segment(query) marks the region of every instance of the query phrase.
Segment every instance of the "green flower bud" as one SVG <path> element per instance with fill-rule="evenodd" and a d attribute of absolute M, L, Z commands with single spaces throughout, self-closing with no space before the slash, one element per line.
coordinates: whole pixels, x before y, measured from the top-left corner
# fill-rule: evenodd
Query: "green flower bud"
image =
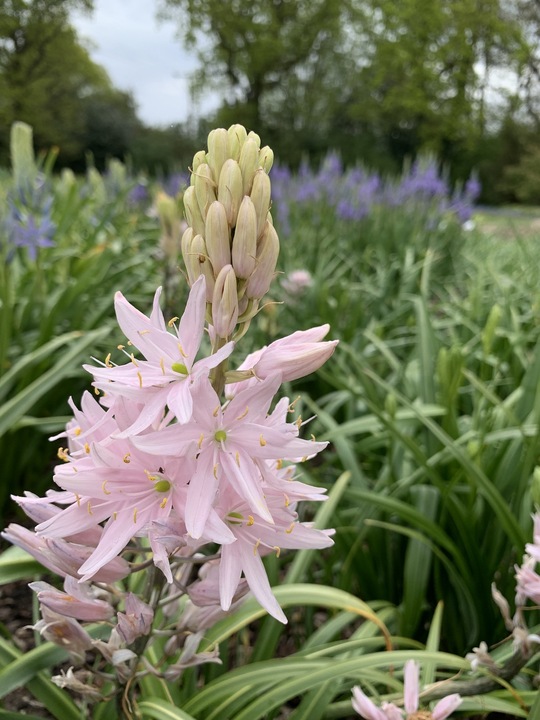
<path fill-rule="evenodd" d="M 243 195 L 249 195 L 251 191 L 254 175 L 259 166 L 259 147 L 257 143 L 249 133 L 250 135 L 244 144 L 241 149 L 239 162 L 243 183 Z"/>
<path fill-rule="evenodd" d="M 189 284 L 193 285 L 200 275 L 204 274 L 206 281 L 206 298 L 208 302 L 212 301 L 214 286 L 214 275 L 213 268 L 207 253 L 206 245 L 204 239 L 201 235 L 197 234 L 192 239 L 188 250 L 184 256 L 188 277 Z"/>
<path fill-rule="evenodd" d="M 208 255 L 212 264 L 215 273 L 218 274 L 225 265 L 231 264 L 230 236 L 230 231 L 224 206 L 219 201 L 215 201 L 210 204 L 206 217 L 205 230 L 205 238 Z"/>
<path fill-rule="evenodd" d="M 242 182 L 242 174 L 240 168 L 239 163 L 232 159 L 228 159 L 223 165 L 219 178 L 217 199 L 225 208 L 227 216 L 227 220 L 230 227 L 235 225 L 239 207 L 243 197 Z"/>
<path fill-rule="evenodd" d="M 263 231 L 265 226 L 270 205 L 271 193 L 271 180 L 263 169 L 259 168 L 254 175 L 253 183 L 250 196 L 256 210 L 257 222 L 257 238 L 259 238 Z"/>
<path fill-rule="evenodd" d="M 237 161 L 239 160 L 241 148 L 246 140 L 247 138 L 247 133 L 245 127 L 239 124 L 235 124 L 228 129 L 229 143 L 229 152 L 231 158 Z"/>
<path fill-rule="evenodd" d="M 259 164 L 263 169 L 267 173 L 269 173 L 273 165 L 274 159 L 274 154 L 269 146 L 265 146 L 260 150 L 259 155 Z"/>
<path fill-rule="evenodd" d="M 485 356 L 490 354 L 495 337 L 496 331 L 500 323 L 502 315 L 502 308 L 496 303 L 491 309 L 484 329 L 482 333 L 482 345 Z"/>
<path fill-rule="evenodd" d="M 237 277 L 244 279 L 248 279 L 255 269 L 257 249 L 257 218 L 255 206 L 249 196 L 244 196 L 238 212 L 237 222 L 232 243 L 232 263 Z"/>
<path fill-rule="evenodd" d="M 202 218 L 206 218 L 206 215 L 209 205 L 216 200 L 216 186 L 212 177 L 212 171 L 208 164 L 204 163 L 199 166 L 197 170 L 192 176 L 194 179 L 193 187 L 194 186 L 198 204 Z"/>
<path fill-rule="evenodd" d="M 252 139 L 256 142 L 258 150 L 259 148 L 260 150 L 261 141 L 260 136 L 256 133 L 254 131 L 250 131 L 248 135 L 248 139 Z"/>
<path fill-rule="evenodd" d="M 208 145 L 207 162 L 212 170 L 214 178 L 217 180 L 220 176 L 222 168 L 226 160 L 230 157 L 229 148 L 229 138 L 227 130 L 223 128 L 219 128 L 211 131 L 208 137 Z"/>
<path fill-rule="evenodd" d="M 192 226 L 196 234 L 204 234 L 204 221 L 197 201 L 195 187 L 191 186 L 186 189 L 183 196 L 183 200 L 186 218 L 190 226 Z"/>
<path fill-rule="evenodd" d="M 192 173 L 190 183 L 192 186 L 194 183 L 194 174 L 196 173 L 199 166 L 206 163 L 206 153 L 203 149 L 195 154 L 193 160 L 192 165 L 192 169 L 191 167 Z"/>
<path fill-rule="evenodd" d="M 238 302 L 236 276 L 233 268 L 230 264 L 222 268 L 216 279 L 212 300 L 212 323 L 218 336 L 222 338 L 226 338 L 230 336 L 236 326 L 238 315 Z"/>
<path fill-rule="evenodd" d="M 276 265 L 279 253 L 279 239 L 276 231 L 271 223 L 267 221 L 265 227 L 263 234 L 258 246 L 257 251 L 256 264 L 254 270 L 249 278 L 246 290 L 246 295 L 251 298 L 262 298 L 268 291 L 271 283 L 274 277 Z"/>

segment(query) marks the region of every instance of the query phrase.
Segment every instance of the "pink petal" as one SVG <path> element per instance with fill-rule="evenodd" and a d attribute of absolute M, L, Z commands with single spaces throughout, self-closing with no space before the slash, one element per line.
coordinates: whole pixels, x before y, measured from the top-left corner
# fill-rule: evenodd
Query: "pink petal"
<path fill-rule="evenodd" d="M 257 421 L 257 419 L 265 417 L 274 396 L 281 384 L 281 376 L 278 374 L 273 374 L 261 382 L 253 386 L 240 391 L 230 402 L 226 409 L 225 414 L 227 418 L 231 418 L 228 423 L 234 422 L 235 418 L 244 416 L 246 406 L 249 410 L 248 417 L 250 421 Z"/>
<path fill-rule="evenodd" d="M 419 689 L 418 685 L 419 677 L 419 672 L 418 665 L 412 660 L 408 660 L 404 666 L 404 704 L 407 714 L 415 713 L 418 709 L 419 695 Z"/>
<path fill-rule="evenodd" d="M 272 592 L 270 586 L 263 563 L 258 553 L 254 548 L 246 547 L 243 543 L 240 549 L 242 560 L 242 565 L 243 571 L 251 591 L 261 605 L 275 618 L 284 624 L 287 624 L 287 619 L 284 613 Z M 235 548 L 232 544 L 231 549 Z"/>
<path fill-rule="evenodd" d="M 222 464 L 228 480 L 241 498 L 245 501 L 256 514 L 271 524 L 275 523 L 274 522 L 265 500 L 257 468 L 256 468 L 248 455 L 239 455 L 238 462 L 227 453 L 219 453 L 219 459 Z"/>
<path fill-rule="evenodd" d="M 221 559 L 219 569 L 219 589 L 222 609 L 226 611 L 229 610 L 233 598 L 241 578 L 242 565 L 240 555 L 237 549 L 233 543 L 232 545 L 223 546 L 221 552 Z"/>
<path fill-rule="evenodd" d="M 191 394 L 191 383 L 188 377 L 183 380 L 178 380 L 172 384 L 167 396 L 167 404 L 174 414 L 180 424 L 185 424 L 191 419 L 193 410 L 193 402 Z"/>
<path fill-rule="evenodd" d="M 150 318 L 150 322 L 158 329 L 164 332 L 167 332 L 167 327 L 165 323 L 163 314 L 160 308 L 159 303 L 162 291 L 160 286 L 155 293 L 152 312 Z"/>
<path fill-rule="evenodd" d="M 178 333 L 179 339 L 190 365 L 193 363 L 201 342 L 204 328 L 206 305 L 206 284 L 204 275 L 201 275 L 195 282 L 191 288 L 184 312 L 180 321 Z"/>
<path fill-rule="evenodd" d="M 385 715 L 357 685 L 352 690 L 353 695 L 352 704 L 354 710 L 365 720 L 387 720 Z"/>
<path fill-rule="evenodd" d="M 185 522 L 188 533 L 195 539 L 199 539 L 204 532 L 207 519 L 214 500 L 218 485 L 217 470 L 213 451 L 208 451 L 200 454 L 198 459 L 195 474 L 192 476 L 188 490 L 185 513 Z"/>
<path fill-rule="evenodd" d="M 444 720 L 450 716 L 459 706 L 462 702 L 462 698 L 459 694 L 455 693 L 445 697 L 438 702 L 432 711 L 432 716 L 433 720 Z"/>

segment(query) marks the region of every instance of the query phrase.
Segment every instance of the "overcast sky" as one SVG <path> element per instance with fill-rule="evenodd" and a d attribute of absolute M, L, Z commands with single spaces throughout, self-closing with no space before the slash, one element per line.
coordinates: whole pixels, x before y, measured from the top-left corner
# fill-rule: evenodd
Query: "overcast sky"
<path fill-rule="evenodd" d="M 190 98 L 188 85 L 189 75 L 198 65 L 194 55 L 185 51 L 179 39 L 175 38 L 176 26 L 171 22 L 158 22 L 155 16 L 157 3 L 152 0 L 94 0 L 95 11 L 89 16 L 78 14 L 72 16 L 72 21 L 81 39 L 89 41 L 91 58 L 105 68 L 117 88 L 132 91 L 138 107 L 138 115 L 146 123 L 152 125 L 165 125 L 184 121 L 191 115 L 203 115 L 218 105 L 218 99 L 213 95 L 194 106 Z"/>

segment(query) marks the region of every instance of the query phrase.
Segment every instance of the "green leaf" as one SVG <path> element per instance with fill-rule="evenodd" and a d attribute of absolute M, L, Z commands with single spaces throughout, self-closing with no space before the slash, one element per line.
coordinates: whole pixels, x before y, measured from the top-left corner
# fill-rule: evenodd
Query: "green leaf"
<path fill-rule="evenodd" d="M 0 554 L 0 585 L 6 584 L 18 580 L 29 578 L 42 573 L 44 569 L 36 560 L 25 551 L 18 547 L 13 546 L 7 549 Z"/>
<path fill-rule="evenodd" d="M 138 708 L 144 718 L 153 718 L 156 720 L 197 720 L 192 715 L 164 700 L 158 699 L 145 700 L 138 702 Z"/>

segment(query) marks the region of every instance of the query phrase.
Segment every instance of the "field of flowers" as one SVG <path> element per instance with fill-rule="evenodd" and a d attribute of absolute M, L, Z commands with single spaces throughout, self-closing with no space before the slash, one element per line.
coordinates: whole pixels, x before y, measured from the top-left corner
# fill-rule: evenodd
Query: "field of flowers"
<path fill-rule="evenodd" d="M 226 154 L 218 132 L 194 159 L 191 175 L 154 179 L 132 177 L 124 165 L 113 161 L 104 176 L 90 168 L 85 178 L 52 173 L 54 156 L 35 164 L 26 127 L 13 129 L 12 168 L 0 177 L 0 449 L 3 473 L 0 510 L 5 542 L 0 559 L 0 584 L 9 589 L 33 580 L 33 630 L 0 633 L 0 720 L 33 714 L 13 701 L 23 686 L 34 696 L 39 717 L 251 720 L 398 719 L 432 706 L 434 718 L 501 713 L 514 717 L 540 717 L 536 688 L 540 642 L 536 606 L 540 601 L 540 519 L 533 515 L 540 500 L 540 252 L 536 235 L 499 237 L 475 228 L 476 179 L 453 189 L 433 158 L 418 160 L 398 178 L 384 178 L 329 155 L 321 167 L 292 173 L 251 135 L 231 127 Z M 175 493 L 176 524 L 161 515 L 169 496 L 147 518 L 114 484 L 126 468 L 112 460 L 114 450 L 131 470 L 137 462 L 156 493 Z M 92 502 L 83 513 L 73 477 L 87 483 L 89 461 L 104 493 L 118 503 L 114 512 Z M 164 367 L 166 353 L 140 337 L 153 332 L 179 348 L 181 356 Z M 115 517 L 127 506 L 133 519 L 122 546 L 113 530 Z M 162 458 L 193 480 L 179 489 L 152 456 Z M 264 479 L 264 492 L 242 474 L 248 453 Z M 196 461 L 176 447 L 184 437 L 197 447 Z M 52 537 L 30 533 L 30 519 L 54 530 Z M 203 418 L 209 392 L 224 398 Z M 269 404 L 281 380 L 286 401 Z M 164 320 L 153 302 L 158 285 Z M 285 508 L 273 507 L 284 486 Z M 37 501 L 58 484 L 62 493 Z M 227 426 L 227 408 L 239 413 Z M 248 550 L 234 554 L 246 539 Z"/>

